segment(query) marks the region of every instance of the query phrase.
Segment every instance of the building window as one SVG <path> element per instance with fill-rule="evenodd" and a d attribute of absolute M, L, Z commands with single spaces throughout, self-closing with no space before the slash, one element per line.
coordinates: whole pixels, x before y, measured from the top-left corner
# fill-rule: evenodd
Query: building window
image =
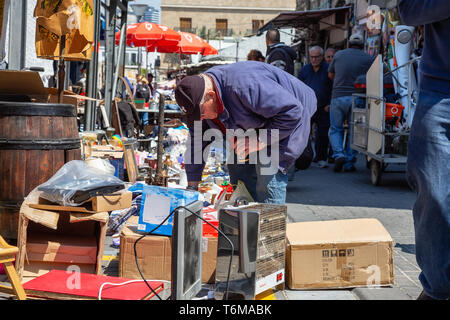
<path fill-rule="evenodd" d="M 228 31 L 227 23 L 227 19 L 216 19 L 216 30 L 222 34 L 222 36 L 227 35 L 227 29 Z"/>
<path fill-rule="evenodd" d="M 255 33 L 264 25 L 264 20 L 252 20 L 252 32 Z"/>
<path fill-rule="evenodd" d="M 192 29 L 192 19 L 190 18 L 180 18 L 180 31 L 185 32 L 190 32 Z"/>

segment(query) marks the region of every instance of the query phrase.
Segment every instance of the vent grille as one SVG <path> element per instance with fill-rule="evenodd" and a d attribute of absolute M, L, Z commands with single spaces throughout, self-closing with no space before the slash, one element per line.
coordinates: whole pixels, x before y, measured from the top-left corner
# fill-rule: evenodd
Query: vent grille
<path fill-rule="evenodd" d="M 260 220 L 256 270 L 256 280 L 263 278 L 285 268 L 286 233 L 286 225 L 287 207 L 285 206 L 266 204 L 260 204 L 244 208 L 246 209 L 260 211 Z"/>

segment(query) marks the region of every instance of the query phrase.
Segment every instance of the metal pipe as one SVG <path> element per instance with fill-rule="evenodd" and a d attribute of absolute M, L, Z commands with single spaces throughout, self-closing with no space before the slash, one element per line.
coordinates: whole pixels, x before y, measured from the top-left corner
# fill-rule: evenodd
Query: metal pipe
<path fill-rule="evenodd" d="M 104 104 L 107 116 L 109 119 L 111 116 L 111 107 L 113 99 L 115 94 L 112 90 L 113 73 L 113 69 L 115 64 L 115 31 L 117 15 L 117 0 L 111 0 L 107 12 L 107 23 L 105 47 L 106 47 L 106 56 L 105 63 L 106 67 L 105 76 L 105 91 Z"/>
<path fill-rule="evenodd" d="M 87 82 L 87 86 L 86 88 L 88 97 L 97 98 L 98 80 L 98 52 L 99 36 L 101 27 L 100 14 L 100 6 L 101 0 L 93 0 L 94 12 L 94 35 L 93 44 L 94 48 L 91 59 L 88 66 Z M 85 119 L 84 131 L 90 131 L 94 130 L 96 117 L 96 101 L 86 101 L 85 114 Z"/>
<path fill-rule="evenodd" d="M 158 131 L 157 152 L 157 181 L 161 181 L 162 176 L 163 166 L 163 158 L 162 160 L 164 150 L 163 147 L 164 125 L 164 113 L 165 101 L 164 96 L 161 92 L 159 95 L 159 103 L 158 124 Z"/>
<path fill-rule="evenodd" d="M 119 74 L 121 64 L 120 62 L 124 59 L 121 59 L 124 53 L 124 43 L 126 31 L 127 26 L 125 22 L 122 26 L 120 37 L 119 49 L 118 56 L 118 61 L 114 75 L 113 82 L 112 91 L 115 96 Z"/>
<path fill-rule="evenodd" d="M 10 5 L 9 41 L 8 64 L 8 68 L 11 70 L 21 70 L 25 68 L 26 38 L 26 20 L 27 0 L 18 1 L 14 1 L 10 0 Z M 5 32 L 6 30 L 2 31 Z"/>

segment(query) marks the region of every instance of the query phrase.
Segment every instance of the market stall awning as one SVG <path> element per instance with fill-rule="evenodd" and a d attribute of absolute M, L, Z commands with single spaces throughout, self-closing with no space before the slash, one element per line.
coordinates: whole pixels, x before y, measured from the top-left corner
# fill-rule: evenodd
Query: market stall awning
<path fill-rule="evenodd" d="M 337 13 L 343 13 L 348 12 L 351 8 L 350 6 L 341 7 L 335 8 L 318 10 L 300 11 L 283 12 L 268 22 L 262 27 L 258 31 L 259 35 L 271 28 L 300 28 L 304 27 L 305 28 L 313 24 L 319 23 L 323 19 Z"/>

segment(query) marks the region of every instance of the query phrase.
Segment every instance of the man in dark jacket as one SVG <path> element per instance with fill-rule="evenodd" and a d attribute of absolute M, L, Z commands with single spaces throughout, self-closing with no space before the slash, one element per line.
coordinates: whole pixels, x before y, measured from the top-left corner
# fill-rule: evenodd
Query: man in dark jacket
<path fill-rule="evenodd" d="M 266 58 L 266 62 L 275 66 L 293 75 L 294 73 L 294 61 L 296 58 L 296 51 L 282 42 L 280 42 L 280 32 L 276 29 L 269 29 L 266 34 L 266 41 L 267 47 Z"/>
<path fill-rule="evenodd" d="M 316 110 L 317 101 L 313 90 L 291 75 L 269 64 L 253 61 L 246 61 L 227 65 L 214 67 L 199 75 L 186 77 L 178 83 L 175 93 L 176 100 L 181 109 L 187 113 L 191 139 L 185 158 L 187 178 L 189 186 L 194 187 L 200 182 L 205 162 L 204 152 L 214 135 L 216 144 L 223 145 L 223 136 L 226 135 L 227 141 L 239 159 L 246 159 L 239 163 L 234 163 L 234 152 L 227 152 L 227 163 L 232 184 L 236 184 L 238 180 L 242 180 L 255 201 L 270 203 L 284 203 L 286 198 L 287 172 L 306 147 L 309 138 L 311 116 Z M 256 170 L 256 182 L 252 177 Z"/>
<path fill-rule="evenodd" d="M 329 113 L 331 97 L 332 83 L 328 76 L 328 65 L 324 60 L 324 52 L 322 48 L 318 46 L 314 46 L 309 49 L 309 55 L 310 63 L 301 68 L 298 78 L 315 91 L 318 103 L 317 104 L 317 111 L 313 117 L 313 121 L 316 125 L 315 138 L 315 145 L 316 157 L 319 167 L 324 168 L 328 166 L 327 162 L 328 154 L 328 147 L 329 143 L 328 134 L 330 123 L 330 118 Z"/>
<path fill-rule="evenodd" d="M 414 116 L 408 144 L 407 173 L 408 182 L 417 193 L 417 199 L 413 208 L 413 213 L 415 232 L 415 247 L 417 262 L 422 271 L 419 277 L 424 290 L 418 298 L 426 300 L 435 299 L 450 299 L 450 197 L 449 192 L 450 134 L 450 61 L 447 56 L 450 49 L 450 6 L 448 0 L 402 0 L 399 4 L 399 10 L 403 23 L 413 26 L 424 25 L 424 47 L 419 69 L 419 97 Z"/>

